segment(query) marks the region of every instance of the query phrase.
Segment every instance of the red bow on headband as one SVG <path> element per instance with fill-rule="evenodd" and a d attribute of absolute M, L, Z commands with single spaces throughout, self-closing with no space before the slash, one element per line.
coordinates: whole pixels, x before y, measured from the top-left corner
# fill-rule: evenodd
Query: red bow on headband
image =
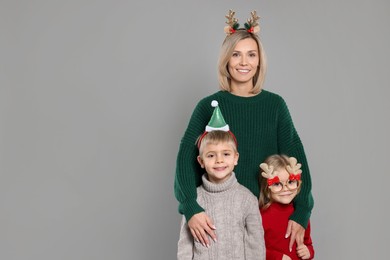
<path fill-rule="evenodd" d="M 301 174 L 294 174 L 290 173 L 289 180 L 297 180 L 297 181 L 301 180 Z"/>
<path fill-rule="evenodd" d="M 277 176 L 271 179 L 267 179 L 267 183 L 269 187 L 270 186 L 276 183 L 279 183 L 280 181 L 279 177 Z"/>

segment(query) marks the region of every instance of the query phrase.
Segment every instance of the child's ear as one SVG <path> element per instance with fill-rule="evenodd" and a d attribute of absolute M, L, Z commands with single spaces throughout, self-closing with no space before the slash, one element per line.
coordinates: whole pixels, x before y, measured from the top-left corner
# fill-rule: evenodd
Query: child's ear
<path fill-rule="evenodd" d="M 236 166 L 238 164 L 239 154 L 240 153 L 236 153 L 235 158 L 234 165 Z"/>
<path fill-rule="evenodd" d="M 202 159 L 201 156 L 197 156 L 197 159 L 202 169 L 203 167 L 204 169 L 204 164 Z"/>

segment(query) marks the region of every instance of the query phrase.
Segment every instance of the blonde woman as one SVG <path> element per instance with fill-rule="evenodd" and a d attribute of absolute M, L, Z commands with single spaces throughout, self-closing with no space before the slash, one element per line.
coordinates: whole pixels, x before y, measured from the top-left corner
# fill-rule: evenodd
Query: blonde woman
<path fill-rule="evenodd" d="M 314 203 L 311 194 L 311 182 L 310 173 L 302 143 L 294 125 L 287 106 L 282 97 L 262 88 L 266 71 L 266 57 L 258 33 L 260 28 L 258 22 L 259 18 L 255 12 L 251 12 L 251 17 L 245 25 L 245 28 L 239 28 L 238 23 L 233 11 L 229 11 L 227 25 L 225 29 L 227 35 L 222 45 L 218 64 L 219 74 L 220 91 L 200 100 L 194 110 L 180 144 L 177 160 L 174 188 L 175 195 L 179 203 L 179 212 L 185 216 L 192 235 L 194 239 L 206 245 L 210 244 L 209 238 L 217 241 L 216 231 L 219 227 L 214 225 L 213 220 L 205 213 L 203 208 L 196 202 L 197 196 L 196 189 L 201 183 L 201 169 L 196 160 L 197 148 L 194 144 L 198 136 L 203 132 L 204 128 L 213 112 L 209 102 L 216 99 L 221 105 L 221 109 L 227 122 L 232 125 L 232 130 L 239 141 L 238 147 L 241 163 L 237 166 L 235 171 L 238 182 L 246 187 L 257 197 L 259 196 L 258 175 L 258 163 L 271 154 L 284 153 L 296 157 L 302 164 L 303 173 L 302 177 L 303 183 L 300 194 L 294 199 L 295 211 L 291 216 L 285 236 L 290 236 L 290 247 L 295 241 L 299 244 L 303 243 L 304 234 Z"/>

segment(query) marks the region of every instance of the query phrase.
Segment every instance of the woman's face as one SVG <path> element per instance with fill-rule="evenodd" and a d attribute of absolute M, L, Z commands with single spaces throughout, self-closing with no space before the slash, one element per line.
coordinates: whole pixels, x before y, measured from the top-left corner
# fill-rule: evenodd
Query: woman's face
<path fill-rule="evenodd" d="M 253 83 L 252 79 L 255 75 L 257 71 L 259 63 L 259 57 L 258 48 L 257 44 L 255 40 L 251 38 L 247 38 L 240 41 L 236 45 L 228 63 L 228 70 L 231 76 L 231 82 L 233 86 L 250 84 L 253 88 Z"/>

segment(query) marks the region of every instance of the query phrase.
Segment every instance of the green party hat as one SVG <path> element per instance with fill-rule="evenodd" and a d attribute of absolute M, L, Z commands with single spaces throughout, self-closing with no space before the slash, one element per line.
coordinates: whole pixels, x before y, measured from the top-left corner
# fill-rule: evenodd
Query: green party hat
<path fill-rule="evenodd" d="M 221 112 L 219 108 L 218 103 L 215 99 L 211 102 L 211 106 L 215 108 L 213 112 L 212 116 L 205 130 L 207 132 L 216 131 L 214 130 L 227 131 L 225 132 L 229 131 L 229 127 L 226 123 Z"/>

